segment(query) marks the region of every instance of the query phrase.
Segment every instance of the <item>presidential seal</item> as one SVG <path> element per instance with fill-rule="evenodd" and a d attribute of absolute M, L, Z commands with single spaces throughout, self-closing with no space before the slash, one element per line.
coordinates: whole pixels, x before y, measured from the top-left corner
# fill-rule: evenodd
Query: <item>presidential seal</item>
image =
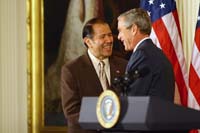
<path fill-rule="evenodd" d="M 113 91 L 109 90 L 105 90 L 99 97 L 97 103 L 96 110 L 97 118 L 102 127 L 107 128 L 112 128 L 117 122 L 119 118 L 120 112 L 120 102 L 118 97 Z"/>

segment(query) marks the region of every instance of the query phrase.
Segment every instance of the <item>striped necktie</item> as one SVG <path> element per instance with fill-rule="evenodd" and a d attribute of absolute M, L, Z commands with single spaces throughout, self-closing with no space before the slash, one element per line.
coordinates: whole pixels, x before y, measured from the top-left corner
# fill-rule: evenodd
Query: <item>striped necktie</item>
<path fill-rule="evenodd" d="M 108 80 L 106 76 L 105 69 L 104 71 L 105 63 L 102 61 L 100 61 L 99 64 L 99 77 L 103 90 L 105 90 L 109 89 L 109 85 Z"/>

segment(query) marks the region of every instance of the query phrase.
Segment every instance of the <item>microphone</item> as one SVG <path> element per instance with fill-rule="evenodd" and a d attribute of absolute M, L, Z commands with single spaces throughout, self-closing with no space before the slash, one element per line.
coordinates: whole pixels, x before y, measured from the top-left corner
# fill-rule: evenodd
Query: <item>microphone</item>
<path fill-rule="evenodd" d="M 123 81 L 126 86 L 127 84 L 127 86 L 134 82 L 136 81 L 134 80 L 136 80 L 147 75 L 150 71 L 148 67 L 146 65 L 142 65 L 144 66 L 141 66 L 127 73 L 125 73 L 124 77 L 124 81 Z"/>
<path fill-rule="evenodd" d="M 113 81 L 111 86 L 118 90 L 119 91 L 124 90 L 122 89 L 124 86 L 123 79 L 124 81 L 123 76 L 120 76 L 123 74 L 120 74 L 120 71 L 116 71 L 117 77 L 115 77 Z"/>
<path fill-rule="evenodd" d="M 117 76 L 119 77 L 114 78 L 113 85 L 115 87 L 118 89 L 120 89 L 123 93 L 123 95 L 126 95 L 127 90 L 129 85 L 134 82 L 138 79 L 143 77 L 147 75 L 150 71 L 150 69 L 146 66 L 148 65 L 145 65 L 138 67 L 135 69 L 131 71 L 126 73 L 122 76 Z"/>

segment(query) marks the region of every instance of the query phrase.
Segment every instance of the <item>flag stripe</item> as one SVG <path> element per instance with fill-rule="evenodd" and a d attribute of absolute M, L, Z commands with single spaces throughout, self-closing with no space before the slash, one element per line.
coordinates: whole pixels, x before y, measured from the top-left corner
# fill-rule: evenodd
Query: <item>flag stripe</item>
<path fill-rule="evenodd" d="M 180 23 L 179 22 L 177 10 L 176 10 L 172 12 L 173 16 L 174 16 L 175 22 L 177 26 L 178 30 L 180 36 L 179 36 L 182 42 L 182 37 L 180 27 Z M 182 46 L 182 43 L 181 44 Z"/>
<path fill-rule="evenodd" d="M 157 47 L 161 49 L 161 47 L 157 37 L 153 28 L 152 28 L 151 32 L 150 37 L 154 43 L 154 45 L 155 43 Z"/>
<path fill-rule="evenodd" d="M 170 48 L 174 50 L 177 58 L 176 58 L 179 64 L 179 68 L 181 69 L 181 73 L 182 73 L 181 77 L 184 77 L 180 79 L 181 81 L 184 80 L 185 84 L 183 89 L 182 86 L 180 86 L 179 91 L 182 91 L 179 93 L 183 93 L 184 95 L 184 96 L 180 98 L 186 102 L 187 100 L 187 96 L 188 81 L 188 77 L 186 65 L 184 56 L 182 44 L 180 30 L 180 26 L 176 24 L 179 24 L 178 19 L 174 17 L 176 17 L 177 17 L 175 12 L 178 12 L 175 10 L 174 9 L 173 13 L 170 13 L 162 17 L 162 19 L 165 25 L 165 27 L 169 27 L 171 28 L 166 28 L 169 34 L 169 36 L 172 42 L 173 48 Z M 164 44 L 167 45 L 167 43 Z M 188 104 L 183 104 L 186 105 Z M 171 54 L 170 52 L 169 54 Z M 174 15 L 175 13 L 175 16 Z"/>
<path fill-rule="evenodd" d="M 173 44 L 164 23 L 163 23 L 162 19 L 159 19 L 152 24 L 154 25 L 152 25 L 158 40 L 159 40 L 161 47 L 168 58 L 172 64 L 173 65 L 176 81 L 180 94 L 181 99 L 181 103 L 186 106 L 187 104 L 187 88 L 185 82 L 178 59 L 176 55 L 175 48 L 174 50 Z M 175 31 L 170 31 L 173 32 Z M 177 45 L 176 47 L 178 48 Z M 177 44 L 176 42 L 175 44 Z"/>
<path fill-rule="evenodd" d="M 199 78 L 200 76 L 200 53 L 198 47 L 197 49 L 197 44 L 195 43 L 193 47 L 192 60 L 191 61 L 194 68 L 198 76 Z"/>
<path fill-rule="evenodd" d="M 190 88 L 188 91 L 188 107 L 195 109 L 200 110 L 200 107 L 197 101 L 194 96 L 192 91 L 191 90 Z"/>
<path fill-rule="evenodd" d="M 189 84 L 192 89 L 191 89 L 195 98 L 200 106 L 200 92 L 199 94 L 200 89 L 199 88 L 200 84 L 200 80 L 197 74 L 196 73 L 196 72 L 193 66 L 191 64 L 190 69 L 190 75 Z"/>
<path fill-rule="evenodd" d="M 195 39 L 196 45 L 198 49 L 199 52 L 200 50 L 200 27 L 198 27 L 195 33 Z"/>
<path fill-rule="evenodd" d="M 200 14 L 200 9 L 199 12 L 196 27 L 194 42 L 192 54 L 190 67 L 189 74 L 189 83 L 190 91 L 188 97 L 188 107 L 194 108 L 195 109 L 200 110 L 200 78 L 200 46 Z M 200 132 L 200 130 L 193 130 L 189 132 L 191 133 L 195 133 Z"/>
<path fill-rule="evenodd" d="M 195 109 L 199 109 L 200 107 L 200 88 L 199 90 L 200 82 L 200 66 L 199 68 L 200 64 L 200 25 L 199 18 L 197 21 L 195 35 L 193 48 L 191 60 L 189 75 L 189 85 L 191 89 L 192 94 L 195 99 L 198 104 L 195 104 L 195 105 L 190 101 L 187 102 L 191 104 L 188 106 L 195 108 Z M 199 14 L 200 16 L 200 12 L 199 10 Z M 191 98 L 188 99 L 191 100 Z"/>

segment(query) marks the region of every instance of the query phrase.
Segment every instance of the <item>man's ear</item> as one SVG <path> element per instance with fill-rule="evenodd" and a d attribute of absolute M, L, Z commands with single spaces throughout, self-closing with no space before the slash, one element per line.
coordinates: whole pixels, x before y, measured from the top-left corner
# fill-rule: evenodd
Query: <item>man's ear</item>
<path fill-rule="evenodd" d="M 136 35 L 138 31 L 138 26 L 134 24 L 133 24 L 131 28 L 131 30 L 133 33 L 133 35 Z"/>
<path fill-rule="evenodd" d="M 83 40 L 85 44 L 89 47 L 91 46 L 91 39 L 87 37 L 86 36 Z"/>

